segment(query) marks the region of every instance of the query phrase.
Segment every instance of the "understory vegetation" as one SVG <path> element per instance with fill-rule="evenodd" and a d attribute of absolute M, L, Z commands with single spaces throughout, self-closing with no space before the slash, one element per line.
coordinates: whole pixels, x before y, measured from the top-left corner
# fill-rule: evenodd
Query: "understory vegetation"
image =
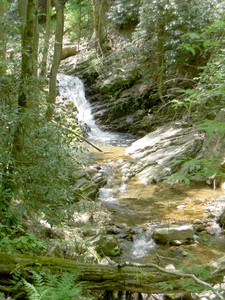
<path fill-rule="evenodd" d="M 137 135 L 144 135 L 162 124 L 177 120 L 196 128 L 204 134 L 214 134 L 225 130 L 225 124 L 214 119 L 225 104 L 225 39 L 224 35 L 225 21 L 225 2 L 217 0 L 193 0 L 189 1 L 167 0 L 92 0 L 45 1 L 27 0 L 25 6 L 22 1 L 14 1 L 0 0 L 0 189 L 0 252 L 45 255 L 48 247 L 46 237 L 37 236 L 29 224 L 29 220 L 46 222 L 51 228 L 65 223 L 74 218 L 74 213 L 79 209 L 83 209 L 96 199 L 98 188 L 87 172 L 88 148 L 84 141 L 85 135 L 77 119 L 77 110 L 70 102 L 64 101 L 57 94 L 57 78 L 63 48 L 75 46 L 79 57 L 73 74 L 80 73 L 88 86 L 88 94 L 93 102 L 100 100 L 107 108 L 106 116 L 102 116 L 102 124 L 116 124 Z M 33 273 L 34 284 L 20 278 L 18 281 L 26 291 L 29 299 L 88 299 L 82 296 L 79 284 L 73 285 L 77 274 L 64 274 L 58 278 L 52 275 L 45 275 Z M 213 177 L 216 173 L 219 177 L 225 177 L 220 160 L 191 159 L 184 156 L 182 171 L 167 178 L 171 184 L 181 181 L 189 184 L 193 178 L 197 179 Z M 125 126 L 124 117 L 131 122 Z"/>

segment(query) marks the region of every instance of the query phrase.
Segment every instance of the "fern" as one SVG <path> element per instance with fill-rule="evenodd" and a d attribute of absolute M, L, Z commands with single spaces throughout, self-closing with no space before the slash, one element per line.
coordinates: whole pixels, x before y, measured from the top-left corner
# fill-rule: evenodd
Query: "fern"
<path fill-rule="evenodd" d="M 81 296 L 81 285 L 76 283 L 77 273 L 64 273 L 60 276 L 49 274 L 38 274 L 35 272 L 33 272 L 34 283 L 32 284 L 23 279 L 23 284 L 29 300 L 60 300 L 83 299 L 88 299 Z"/>
<path fill-rule="evenodd" d="M 40 300 L 40 295 L 37 290 L 35 286 L 32 284 L 23 279 L 22 282 L 23 280 L 24 287 L 27 294 L 29 298 L 29 300 Z"/>

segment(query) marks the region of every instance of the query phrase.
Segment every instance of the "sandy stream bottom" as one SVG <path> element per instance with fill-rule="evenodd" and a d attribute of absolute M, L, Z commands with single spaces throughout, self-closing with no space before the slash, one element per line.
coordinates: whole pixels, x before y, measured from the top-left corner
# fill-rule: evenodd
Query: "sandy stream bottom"
<path fill-rule="evenodd" d="M 146 227 L 156 224 L 164 224 L 168 225 L 173 224 L 191 223 L 197 219 L 203 220 L 211 215 L 219 215 L 225 206 L 225 192 L 222 188 L 214 190 L 206 185 L 194 184 L 187 186 L 181 183 L 172 186 L 163 182 L 146 186 L 140 183 L 135 176 L 128 183 L 125 190 L 118 195 L 118 204 L 113 207 L 113 222 L 116 224 L 126 224 L 130 226 L 140 225 Z M 179 247 L 158 246 L 154 254 L 165 256 L 165 249 L 168 257 L 181 259 L 183 264 L 187 264 L 191 263 L 196 265 L 208 263 L 224 255 L 225 247 L 225 240 L 224 235 L 217 235 L 211 236 L 207 235 L 200 239 L 199 243 L 182 247 L 189 255 L 180 257 L 179 256 L 181 252 Z M 91 159 L 95 163 L 104 164 L 112 161 L 125 160 L 129 160 L 129 157 L 125 156 L 125 148 L 105 145 L 98 145 L 105 152 L 101 153 L 96 150 L 91 149 Z M 145 263 L 152 260 L 153 253 L 139 260 Z"/>

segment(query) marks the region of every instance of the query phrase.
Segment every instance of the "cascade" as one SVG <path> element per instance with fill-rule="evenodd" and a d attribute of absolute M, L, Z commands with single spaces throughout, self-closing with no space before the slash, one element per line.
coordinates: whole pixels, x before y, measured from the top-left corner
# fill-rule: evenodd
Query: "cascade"
<path fill-rule="evenodd" d="M 119 133 L 104 131 L 97 125 L 91 111 L 91 106 L 85 96 L 85 91 L 83 82 L 78 77 L 62 74 L 58 74 L 57 81 L 58 79 L 58 88 L 60 96 L 64 99 L 73 101 L 78 111 L 78 120 L 81 124 L 85 124 L 90 129 L 87 133 L 89 139 L 93 141 L 116 146 L 127 146 L 134 141 L 134 136 L 124 133 Z M 118 187 L 115 178 L 114 170 L 119 167 L 121 162 L 119 160 L 117 163 L 110 161 L 102 167 L 101 165 L 102 172 L 107 174 L 107 184 L 99 190 L 99 199 L 110 211 L 111 209 L 122 212 L 124 209 L 119 203 L 116 195 L 126 189 L 125 183 Z M 136 258 L 142 257 L 155 248 L 155 245 L 152 239 L 149 239 L 143 231 L 140 229 L 136 232 L 135 237 L 129 252 L 131 257 Z M 127 211 L 126 207 L 124 211 Z"/>
<path fill-rule="evenodd" d="M 171 219 L 171 207 L 176 218 L 175 220 L 179 223 L 182 216 L 181 209 L 188 207 L 185 211 L 185 217 L 187 221 L 190 214 L 193 219 L 192 197 L 195 208 L 198 203 L 200 208 L 207 198 L 210 197 L 212 192 L 207 190 L 202 192 L 195 189 L 189 195 L 187 188 L 182 187 L 182 190 L 173 188 L 166 189 L 164 185 L 152 186 L 139 186 L 138 183 L 133 182 L 133 187 L 126 182 L 122 182 L 115 180 L 115 170 L 120 169 L 121 159 L 115 163 L 112 159 L 107 163 L 103 162 L 100 167 L 102 172 L 106 174 L 107 181 L 103 188 L 99 189 L 99 200 L 116 215 L 115 224 L 129 225 L 132 229 L 132 240 L 123 240 L 124 246 L 123 253 L 119 259 L 124 260 L 146 263 L 151 260 L 154 253 L 159 254 L 166 261 L 179 262 L 186 258 L 182 257 L 182 250 L 168 252 L 167 247 L 156 245 L 152 238 L 152 231 L 154 228 L 162 225 L 164 219 L 158 221 L 162 217 Z M 63 99 L 73 101 L 78 111 L 77 117 L 80 122 L 87 125 L 90 130 L 87 132 L 88 138 L 94 142 L 120 146 L 126 146 L 133 142 L 134 138 L 128 134 L 110 132 L 102 130 L 96 123 L 92 114 L 91 107 L 85 96 L 84 86 L 81 80 L 77 77 L 62 74 L 58 74 L 58 89 L 59 93 Z M 154 295 L 150 296 L 145 294 L 132 295 L 127 292 L 116 292 L 106 291 L 106 295 L 107 299 L 165 299 L 163 295 Z M 218 239 L 221 229 L 217 223 L 213 224 L 210 216 L 210 222 L 215 234 L 215 239 L 218 248 Z M 201 257 L 201 251 L 204 253 L 203 258 L 208 259 L 206 254 L 210 247 L 204 245 L 203 244 L 202 251 L 199 245 L 196 253 L 196 257 Z M 121 194 L 127 190 L 131 192 L 123 198 L 119 198 L 117 194 Z M 212 206 L 215 207 L 215 198 L 212 198 Z M 224 250 L 224 243 L 222 239 L 221 249 Z M 186 203 L 179 207 L 176 203 Z M 120 178 L 121 173 L 116 175 Z M 202 203 L 200 199 L 204 199 Z M 141 224 L 145 224 L 144 228 Z M 114 156 L 116 154 L 112 151 Z M 208 207 L 209 211 L 212 210 Z M 167 225 L 167 219 L 165 221 Z"/>
<path fill-rule="evenodd" d="M 72 76 L 63 74 L 58 74 L 57 78 L 58 84 L 58 89 L 59 93 L 63 99 L 69 100 L 73 101 L 77 108 L 78 114 L 78 120 L 83 126 L 83 123 L 87 129 L 88 127 L 87 133 L 90 140 L 96 142 L 103 143 L 111 145 L 124 146 L 128 145 L 134 141 L 134 137 L 132 135 L 124 133 L 119 133 L 104 131 L 97 125 L 92 114 L 91 106 L 85 96 L 85 91 L 83 82 L 77 77 Z"/>

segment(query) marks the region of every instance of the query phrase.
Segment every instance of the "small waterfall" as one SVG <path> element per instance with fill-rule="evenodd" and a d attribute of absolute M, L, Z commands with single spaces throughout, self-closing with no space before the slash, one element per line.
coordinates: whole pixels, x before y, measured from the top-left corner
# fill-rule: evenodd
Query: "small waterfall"
<path fill-rule="evenodd" d="M 58 74 L 57 78 L 58 82 L 58 90 L 61 97 L 66 100 L 72 100 L 77 108 L 78 114 L 78 121 L 83 124 L 88 128 L 87 132 L 89 139 L 93 141 L 112 145 L 125 146 L 129 145 L 134 141 L 134 137 L 132 135 L 123 133 L 116 133 L 112 132 L 104 131 L 97 125 L 92 114 L 91 106 L 85 96 L 85 91 L 83 82 L 77 77 L 72 76 L 63 74 Z"/>

